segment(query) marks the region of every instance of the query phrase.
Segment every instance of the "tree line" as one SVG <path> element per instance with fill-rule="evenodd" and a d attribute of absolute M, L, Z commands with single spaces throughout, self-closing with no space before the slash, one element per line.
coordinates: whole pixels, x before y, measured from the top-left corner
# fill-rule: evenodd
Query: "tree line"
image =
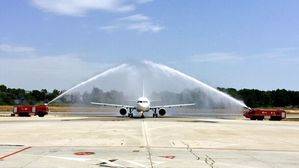
<path fill-rule="evenodd" d="M 57 96 L 62 93 L 62 92 L 55 89 L 51 92 L 47 91 L 46 89 L 38 90 L 27 91 L 27 90 L 19 88 L 9 88 L 4 85 L 0 85 L 0 105 L 7 105 L 26 104 L 34 104 L 45 103 L 53 99 Z"/>
<path fill-rule="evenodd" d="M 0 105 L 12 105 L 31 104 L 29 105 L 38 104 L 42 104 L 47 103 L 55 98 L 64 92 L 64 90 L 60 91 L 56 89 L 49 91 L 45 89 L 28 91 L 24 89 L 18 88 L 9 88 L 6 86 L 0 84 Z M 85 92 L 82 94 L 78 92 L 74 92 L 70 94 L 68 94 L 54 102 L 56 104 L 90 104 L 91 101 L 99 102 L 114 103 L 123 103 L 125 99 L 122 93 L 114 90 L 109 91 L 105 92 L 98 88 L 93 88 L 91 92 Z"/>
<path fill-rule="evenodd" d="M 266 91 L 254 89 L 242 89 L 238 90 L 233 88 L 216 88 L 219 90 L 228 94 L 236 99 L 244 101 L 245 104 L 250 107 L 299 107 L 299 91 L 293 91 L 289 90 L 281 89 Z M 46 103 L 53 99 L 59 95 L 64 92 L 56 89 L 49 91 L 45 89 L 28 91 L 23 89 L 17 88 L 9 88 L 4 85 L 0 85 L 0 105 L 34 104 L 41 104 Z M 109 91 L 104 91 L 98 88 L 93 88 L 90 92 L 86 92 L 82 93 L 77 92 L 67 95 L 60 99 L 55 103 L 60 104 L 88 104 L 92 101 L 96 102 L 115 103 L 124 103 L 127 101 L 125 95 L 121 92 L 113 90 Z M 204 101 L 205 97 L 200 95 L 204 94 L 197 89 L 192 90 L 185 90 L 180 93 L 166 92 L 153 93 L 152 96 L 157 97 L 164 103 L 186 103 Z"/>
<path fill-rule="evenodd" d="M 237 99 L 242 100 L 243 100 L 246 105 L 250 107 L 299 107 L 299 91 L 294 91 L 283 89 L 279 89 L 267 91 L 264 91 L 256 89 L 242 89 L 238 90 L 233 88 L 218 88 L 218 90 L 222 91 L 228 94 Z"/>

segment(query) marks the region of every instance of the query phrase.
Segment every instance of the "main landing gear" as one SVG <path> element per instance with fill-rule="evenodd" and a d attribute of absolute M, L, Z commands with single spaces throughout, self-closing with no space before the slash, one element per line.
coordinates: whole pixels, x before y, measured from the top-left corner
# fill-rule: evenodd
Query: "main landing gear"
<path fill-rule="evenodd" d="M 158 113 L 157 115 L 156 109 L 154 109 L 153 118 L 158 118 Z"/>
<path fill-rule="evenodd" d="M 133 118 L 133 113 L 129 113 L 128 116 L 129 118 Z"/>
<path fill-rule="evenodd" d="M 128 117 L 131 118 L 133 118 L 133 114 L 132 111 L 133 111 L 130 107 Z"/>

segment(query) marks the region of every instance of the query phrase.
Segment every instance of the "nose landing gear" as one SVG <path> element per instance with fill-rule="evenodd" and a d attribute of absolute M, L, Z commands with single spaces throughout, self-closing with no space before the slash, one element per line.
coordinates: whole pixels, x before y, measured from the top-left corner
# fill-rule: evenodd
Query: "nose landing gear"
<path fill-rule="evenodd" d="M 145 113 L 141 112 L 141 118 L 144 118 L 144 114 Z"/>

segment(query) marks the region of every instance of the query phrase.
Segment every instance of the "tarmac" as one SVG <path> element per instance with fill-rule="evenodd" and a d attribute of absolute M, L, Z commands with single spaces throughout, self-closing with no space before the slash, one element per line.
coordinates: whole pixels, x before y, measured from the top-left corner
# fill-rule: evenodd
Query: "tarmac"
<path fill-rule="evenodd" d="M 137 118 L 125 118 L 114 116 L 104 116 L 98 117 L 86 116 L 56 116 L 50 115 L 43 118 L 33 117 L 0 117 L 0 167 L 7 168 L 79 168 L 86 167 L 90 168 L 111 167 L 117 168 L 126 167 L 162 167 L 204 167 L 211 168 L 250 167 L 274 168 L 299 167 L 299 122 L 293 121 L 253 121 L 242 119 L 223 119 L 192 117 Z"/>

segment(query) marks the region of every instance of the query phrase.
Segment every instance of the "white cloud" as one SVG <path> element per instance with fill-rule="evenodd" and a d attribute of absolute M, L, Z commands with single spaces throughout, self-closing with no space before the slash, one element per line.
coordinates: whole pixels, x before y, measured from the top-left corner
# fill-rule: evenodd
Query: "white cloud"
<path fill-rule="evenodd" d="M 151 32 L 155 33 L 159 32 L 164 29 L 164 28 L 165 27 L 155 23 L 154 24 L 151 18 L 142 14 L 134 14 L 136 15 L 132 15 L 125 17 L 120 18 L 115 21 L 116 22 L 110 25 L 100 27 L 101 30 L 109 31 L 109 32 L 117 30 L 134 30 L 138 32 Z"/>
<path fill-rule="evenodd" d="M 281 63 L 298 63 L 299 61 L 298 55 L 299 53 L 299 48 L 297 47 L 287 47 L 285 48 L 275 48 L 271 50 L 264 52 L 252 55 L 251 58 L 254 58 L 262 60 L 271 61 L 277 61 Z"/>
<path fill-rule="evenodd" d="M 0 52 L 11 53 L 19 53 L 30 52 L 34 52 L 35 50 L 35 48 L 26 46 L 13 45 L 9 44 L 0 44 Z"/>
<path fill-rule="evenodd" d="M 127 27 L 127 29 L 132 30 L 136 30 L 140 32 L 152 32 L 156 33 L 159 32 L 164 29 L 164 27 L 157 24 L 154 24 L 150 22 L 139 22 L 141 23 L 137 23 L 129 24 Z"/>
<path fill-rule="evenodd" d="M 245 60 L 248 61 L 256 61 L 256 60 L 260 61 L 273 62 L 273 61 L 281 63 L 293 63 L 297 64 L 299 62 L 299 58 L 298 56 L 299 52 L 299 48 L 295 47 L 289 47 L 285 48 L 274 48 L 270 50 L 262 52 L 249 54 L 243 54 L 231 52 L 214 52 L 210 53 L 194 54 L 191 58 L 190 60 L 198 62 L 228 62 Z"/>
<path fill-rule="evenodd" d="M 125 12 L 134 11 L 138 5 L 148 3 L 154 0 L 32 0 L 33 5 L 46 12 L 50 12 L 62 15 L 77 16 L 83 16 L 90 11 L 98 11 L 121 12 Z M 151 18 L 142 14 L 136 14 L 117 19 L 114 24 L 110 25 L 101 26 L 100 29 L 109 32 L 117 30 L 134 30 L 140 32 L 152 32 L 157 33 L 164 29 L 165 27 L 153 22 Z"/>
<path fill-rule="evenodd" d="M 0 57 L 0 62 L 5 64 L 0 65 L 0 82 L 7 85 L 11 87 L 19 87 L 29 89 L 40 89 L 44 88 L 53 89 L 55 88 L 60 89 L 66 89 L 81 81 L 85 80 L 96 73 L 101 71 L 112 65 L 91 62 L 87 62 L 81 59 L 77 56 L 72 54 L 63 54 L 65 55 L 47 56 L 35 56 L 17 57 L 13 58 L 9 57 Z"/>
<path fill-rule="evenodd" d="M 244 58 L 234 53 L 226 52 L 213 52 L 215 53 L 198 54 L 196 54 L 192 56 L 192 60 L 198 62 L 215 62 L 232 61 L 241 60 Z"/>
<path fill-rule="evenodd" d="M 143 4 L 144 3 L 152 2 L 154 0 L 137 0 L 137 3 Z"/>
<path fill-rule="evenodd" d="M 100 29 L 106 31 L 110 32 L 115 30 L 119 28 L 119 26 L 113 25 L 107 25 L 109 26 L 104 26 L 100 27 Z"/>
<path fill-rule="evenodd" d="M 153 1 L 151 0 L 132 0 L 128 1 L 120 0 L 32 0 L 33 4 L 40 9 L 47 12 L 50 12 L 63 15 L 78 16 L 82 16 L 86 14 L 87 12 L 95 10 L 101 11 L 118 12 L 126 12 L 135 10 L 135 9 L 138 4 L 142 4 L 147 3 Z"/>
<path fill-rule="evenodd" d="M 118 20 L 129 21 L 137 22 L 140 21 L 147 21 L 151 19 L 149 17 L 142 14 L 134 14 L 136 15 L 132 15 L 125 17 L 121 18 Z"/>

